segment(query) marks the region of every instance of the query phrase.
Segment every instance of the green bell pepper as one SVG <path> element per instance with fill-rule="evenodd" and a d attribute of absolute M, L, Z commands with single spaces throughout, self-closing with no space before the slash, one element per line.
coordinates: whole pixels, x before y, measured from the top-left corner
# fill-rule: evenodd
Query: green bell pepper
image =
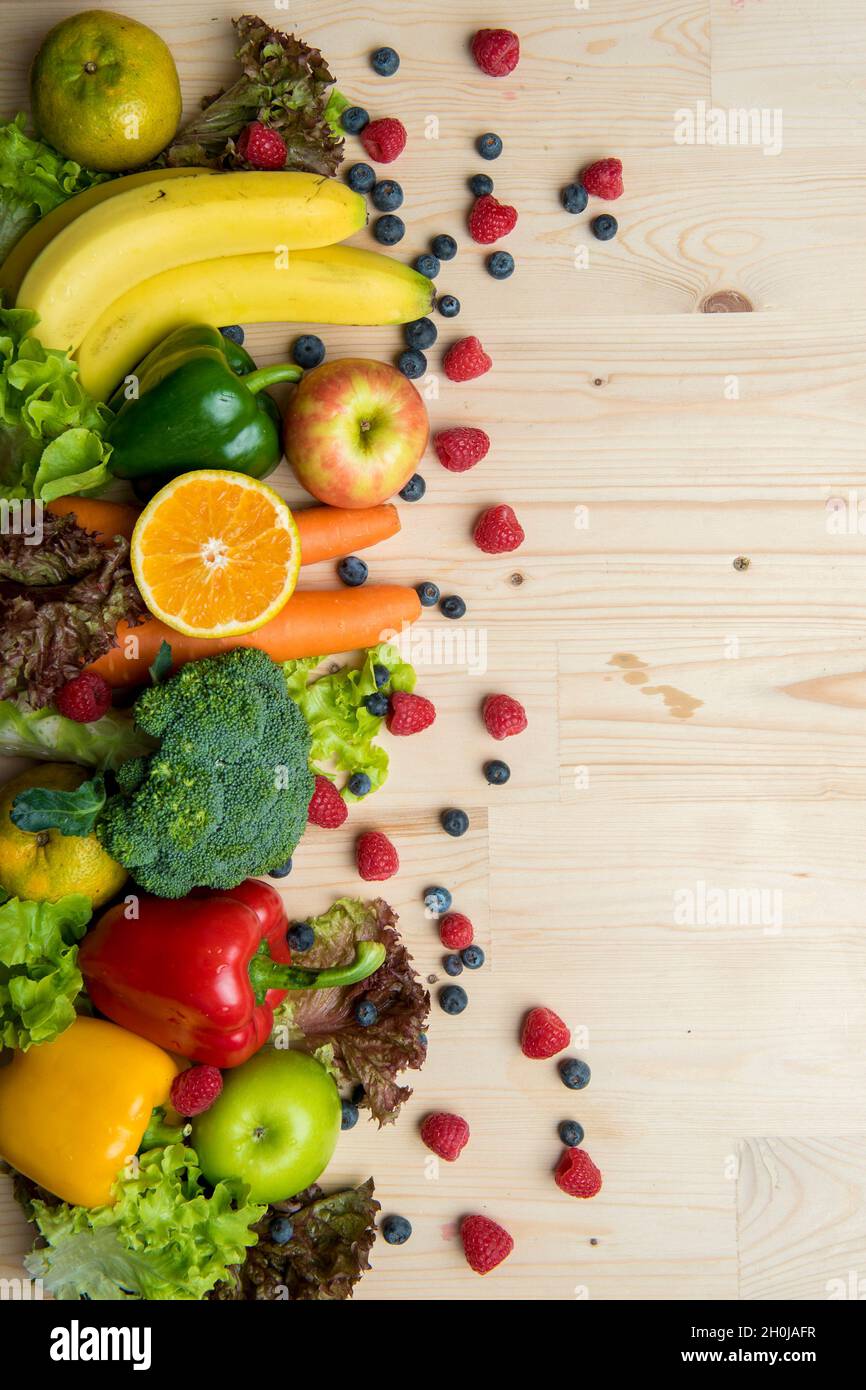
<path fill-rule="evenodd" d="M 293 364 L 279 364 L 256 370 L 247 352 L 209 325 L 192 325 L 177 329 L 147 355 L 131 375 L 135 380 L 135 393 L 130 395 L 130 382 L 118 388 L 108 405 L 116 414 L 105 435 L 113 448 L 109 467 L 116 476 L 129 479 L 156 478 L 163 480 L 197 469 L 227 469 L 262 479 L 276 468 L 282 456 L 280 413 L 264 388 L 279 382 L 299 380 L 303 371 Z"/>

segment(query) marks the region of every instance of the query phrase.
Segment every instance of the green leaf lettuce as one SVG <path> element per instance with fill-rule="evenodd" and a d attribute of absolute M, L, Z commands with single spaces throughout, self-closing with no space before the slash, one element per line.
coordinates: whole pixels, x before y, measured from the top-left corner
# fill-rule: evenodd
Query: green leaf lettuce
<path fill-rule="evenodd" d="M 83 936 L 91 916 L 91 903 L 84 895 L 69 895 L 55 903 L 24 901 L 13 898 L 0 907 L 0 1046 L 28 1050 L 30 1046 L 51 1041 L 75 1020 L 74 1004 L 84 982 L 77 965 L 78 942 Z"/>
<path fill-rule="evenodd" d="M 5 259 L 18 239 L 45 214 L 74 195 L 96 184 L 104 182 L 110 175 L 88 170 L 64 156 L 42 141 L 28 137 L 24 132 L 27 117 L 21 112 L 11 121 L 0 124 L 0 262 Z"/>

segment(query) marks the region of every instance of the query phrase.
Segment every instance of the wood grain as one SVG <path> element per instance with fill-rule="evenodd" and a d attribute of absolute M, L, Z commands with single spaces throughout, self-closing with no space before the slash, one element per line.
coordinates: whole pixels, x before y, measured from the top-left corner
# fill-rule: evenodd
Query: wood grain
<path fill-rule="evenodd" d="M 420 899 L 425 885 L 443 882 L 474 921 L 489 964 L 469 981 L 470 1008 L 456 1021 L 433 1009 L 428 1063 L 397 1127 L 362 1125 L 342 1138 L 329 1181 L 375 1179 L 383 1208 L 411 1218 L 414 1238 L 400 1250 L 377 1244 L 361 1300 L 822 1299 L 866 1264 L 863 1190 L 866 1018 L 866 734 L 866 544 L 858 522 L 866 415 L 865 17 L 857 0 L 795 8 L 781 0 L 619 0 L 583 8 L 566 0 L 504 0 L 476 18 L 461 1 L 293 1 L 287 22 L 324 49 L 345 91 L 376 114 L 400 114 L 410 134 L 397 174 L 405 190 L 406 260 L 442 230 L 458 236 L 461 252 L 438 279 L 465 307 L 440 342 L 477 332 L 496 369 L 470 388 L 449 385 L 433 349 L 428 390 L 432 425 L 483 424 L 494 444 L 482 466 L 458 478 L 427 458 L 425 502 L 402 510 L 403 531 L 370 557 L 377 579 L 434 581 L 468 601 L 462 625 L 424 615 L 413 655 L 440 718 L 423 739 L 392 741 L 393 775 L 376 802 L 352 812 L 351 831 L 310 833 L 284 897 L 293 918 L 318 911 L 341 892 L 358 893 L 350 832 L 372 824 L 394 835 L 403 871 L 388 888 L 421 971 L 441 985 L 441 947 Z M 232 75 L 228 4 L 132 0 L 122 7 L 166 34 L 179 65 L 187 108 Z M 505 153 L 490 169 L 498 197 L 519 207 L 513 279 L 494 284 L 464 230 L 475 137 L 485 128 L 502 133 Z M 675 113 L 699 103 L 783 111 L 783 150 L 674 144 Z M 557 191 L 594 157 L 622 155 L 626 182 L 617 241 L 602 245 L 560 207 Z M 25 64 L 48 25 L 77 8 L 66 0 L 0 1 L 0 93 L 6 113 L 26 104 Z M 527 1062 L 515 1044 L 521 1013 L 536 1002 L 557 1008 L 594 1071 L 591 1087 L 576 1095 L 561 1088 L 554 1063 Z M 552 1183 L 559 1119 L 580 1119 L 606 1185 L 591 1204 L 567 1200 Z M 475 1209 L 502 1219 L 516 1238 L 513 1258 L 484 1281 L 465 1269 L 456 1235 L 460 1216 Z M 478 74 L 465 52 L 475 18 L 517 28 L 524 53 L 516 75 L 498 84 Z M 458 1164 L 431 1171 L 416 1126 L 435 1107 L 465 1113 L 473 1138 Z M 483 557 L 470 540 L 477 511 L 505 499 L 518 509 L 528 540 L 515 556 Z M 504 689 L 526 702 L 531 726 L 523 738 L 492 745 L 477 715 L 485 693 Z M 396 329 L 325 331 L 329 353 L 392 357 L 401 343 Z M 14 1272 L 28 1234 L 8 1195 L 0 1196 L 0 1273 Z M 678 903 L 714 891 L 732 895 L 724 921 L 679 920 Z M 261 361 L 280 360 L 299 327 L 278 324 L 249 335 Z M 401 51 L 400 74 L 384 84 L 371 73 L 365 54 L 384 41 Z M 459 843 L 442 835 L 436 817 L 448 803 L 467 807 L 473 828 Z M 507 787 L 488 787 L 480 764 L 505 755 L 513 770 Z M 732 290 L 751 312 L 701 313 L 707 298 Z M 293 503 L 303 496 L 284 468 L 275 482 Z M 303 582 L 332 584 L 331 566 L 317 566 Z"/>

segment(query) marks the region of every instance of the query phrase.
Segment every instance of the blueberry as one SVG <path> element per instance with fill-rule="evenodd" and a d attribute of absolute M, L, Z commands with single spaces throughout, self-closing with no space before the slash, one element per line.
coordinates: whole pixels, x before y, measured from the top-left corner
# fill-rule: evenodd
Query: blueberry
<path fill-rule="evenodd" d="M 360 1105 L 366 1094 L 364 1085 L 361 1083 L 356 1083 L 352 1091 L 351 1098 L 352 1103 L 356 1105 Z"/>
<path fill-rule="evenodd" d="M 370 117 L 366 110 L 357 106 L 351 106 L 344 109 L 340 117 L 342 128 L 349 134 L 359 134 L 369 123 Z"/>
<path fill-rule="evenodd" d="M 405 225 L 402 219 L 394 214 L 389 213 L 377 219 L 373 229 L 375 237 L 381 244 L 391 246 L 400 242 L 405 234 Z"/>
<path fill-rule="evenodd" d="M 476 145 L 479 154 L 486 160 L 495 160 L 502 154 L 503 144 L 501 138 L 493 132 L 487 132 L 478 137 Z"/>
<path fill-rule="evenodd" d="M 387 684 L 390 679 L 391 672 L 384 664 L 376 663 L 373 667 L 373 676 L 378 689 Z"/>
<path fill-rule="evenodd" d="M 595 237 L 602 241 L 609 240 L 616 236 L 618 229 L 618 223 L 615 217 L 607 214 L 602 214 L 591 221 L 591 229 Z"/>
<path fill-rule="evenodd" d="M 356 1020 L 359 1025 L 366 1028 L 371 1026 L 378 1020 L 378 1011 L 375 1005 L 369 1000 L 363 999 L 357 1002 L 354 1009 L 354 1015 Z"/>
<path fill-rule="evenodd" d="M 238 345 L 243 346 L 245 339 L 244 329 L 239 325 L 230 325 L 219 328 L 219 331 L 222 336 Z"/>
<path fill-rule="evenodd" d="M 452 977 L 459 976 L 463 970 L 463 963 L 458 955 L 451 954 L 443 958 L 443 966 L 445 973 Z"/>
<path fill-rule="evenodd" d="M 275 1244 L 282 1245 L 289 1243 L 293 1237 L 293 1224 L 290 1218 L 280 1215 L 271 1221 L 268 1230 L 270 1240 Z"/>
<path fill-rule="evenodd" d="M 415 350 L 407 350 L 400 354 L 397 361 L 398 368 L 408 379 L 416 379 L 422 377 L 427 369 L 427 360 L 423 352 Z"/>
<path fill-rule="evenodd" d="M 431 244 L 433 253 L 441 261 L 449 261 L 455 257 L 457 253 L 457 242 L 453 237 L 447 234 L 438 234 L 433 240 Z"/>
<path fill-rule="evenodd" d="M 558 1071 L 563 1082 L 569 1089 L 582 1090 L 589 1084 L 591 1073 L 589 1065 L 579 1059 L 569 1058 L 559 1063 Z"/>
<path fill-rule="evenodd" d="M 341 1130 L 348 1130 L 354 1128 L 358 1121 L 359 1117 L 359 1111 L 357 1106 L 350 1101 L 343 1099 L 341 1102 Z"/>
<path fill-rule="evenodd" d="M 573 183 L 562 189 L 561 200 L 564 207 L 570 214 L 579 214 L 586 208 L 588 200 L 588 192 L 581 183 Z"/>
<path fill-rule="evenodd" d="M 348 780 L 348 790 L 354 795 L 358 797 L 363 797 L 369 794 L 371 787 L 371 781 L 369 775 L 363 772 L 352 773 Z"/>
<path fill-rule="evenodd" d="M 441 600 L 440 606 L 440 610 L 444 616 L 450 619 L 460 619 L 465 615 L 466 609 L 465 601 L 459 595 L 450 595 Z"/>
<path fill-rule="evenodd" d="M 455 985 L 449 985 L 442 988 L 439 993 L 438 1001 L 443 1011 L 451 1015 L 457 1015 L 463 1012 L 468 1003 L 468 995 L 462 987 Z"/>
<path fill-rule="evenodd" d="M 367 581 L 369 571 L 366 562 L 361 558 L 354 556 L 349 556 L 341 560 L 337 568 L 339 577 L 344 584 L 350 587 L 358 587 Z"/>
<path fill-rule="evenodd" d="M 413 475 L 399 492 L 399 496 L 405 501 L 410 502 L 414 502 L 422 499 L 426 491 L 426 484 L 423 476 L 417 473 Z"/>
<path fill-rule="evenodd" d="M 494 181 L 490 176 L 483 174 L 479 174 L 473 176 L 469 181 L 469 186 L 471 191 L 475 197 L 489 196 L 494 192 Z"/>
<path fill-rule="evenodd" d="M 384 1240 L 390 1245 L 402 1245 L 409 1239 L 412 1233 L 412 1227 L 409 1221 L 402 1216 L 390 1215 L 381 1222 L 381 1230 Z"/>
<path fill-rule="evenodd" d="M 292 348 L 292 357 L 295 364 L 305 369 L 311 369 L 317 367 L 324 359 L 326 350 L 323 342 L 318 336 L 309 334 L 298 337 L 295 341 Z"/>
<path fill-rule="evenodd" d="M 354 191 L 365 194 L 372 190 L 376 182 L 376 175 L 372 167 L 366 163 L 360 162 L 352 166 L 348 171 L 347 180 L 349 187 Z"/>
<path fill-rule="evenodd" d="M 485 961 L 485 954 L 482 948 L 477 945 L 470 945 L 461 951 L 461 959 L 464 966 L 470 970 L 476 970 L 481 968 Z"/>
<path fill-rule="evenodd" d="M 566 1120 L 561 1122 L 558 1127 L 558 1133 L 562 1143 L 568 1147 L 576 1147 L 580 1145 L 584 1137 L 585 1133 L 584 1129 L 578 1122 Z"/>
<path fill-rule="evenodd" d="M 404 335 L 407 346 L 413 349 L 425 350 L 433 345 L 438 337 L 438 330 L 431 319 L 424 317 L 404 325 Z"/>
<path fill-rule="evenodd" d="M 422 607 L 432 607 L 439 601 L 440 595 L 440 591 L 437 585 L 429 581 L 426 581 L 415 586 Z"/>
<path fill-rule="evenodd" d="M 451 893 L 446 888 L 439 886 L 433 886 L 426 889 L 424 895 L 424 901 L 425 909 L 435 915 L 441 915 L 449 911 L 453 901 Z"/>
<path fill-rule="evenodd" d="M 425 253 L 416 258 L 414 265 L 416 270 L 421 274 L 428 278 L 433 279 L 439 274 L 441 267 L 439 259 L 431 253 Z"/>
<path fill-rule="evenodd" d="M 422 1032 L 423 1033 L 419 1033 L 418 1038 L 419 1043 L 422 1047 L 427 1048 L 428 1044 L 428 1039 L 427 1034 Z"/>
<path fill-rule="evenodd" d="M 486 267 L 490 275 L 497 280 L 503 280 L 508 278 L 514 273 L 515 263 L 513 256 L 508 251 L 498 251 L 491 254 L 486 261 Z"/>
<path fill-rule="evenodd" d="M 452 318 L 458 316 L 460 312 L 460 302 L 454 295 L 446 294 L 438 298 L 436 306 L 440 314 L 447 318 Z"/>
<path fill-rule="evenodd" d="M 315 940 L 315 933 L 309 922 L 297 922 L 292 924 L 287 933 L 287 942 L 293 952 L 303 953 L 311 949 Z"/>
<path fill-rule="evenodd" d="M 441 813 L 440 820 L 443 829 L 450 835 L 454 837 L 459 837 L 466 833 L 469 827 L 469 817 L 465 811 L 455 808 L 448 808 Z"/>
<path fill-rule="evenodd" d="M 288 858 L 282 865 L 276 866 L 267 872 L 270 877 L 278 879 L 283 878 L 291 874 L 293 865 L 292 859 Z"/>
<path fill-rule="evenodd" d="M 397 71 L 400 64 L 400 58 L 396 51 L 388 46 L 383 46 L 373 52 L 370 56 L 371 65 L 377 74 L 384 77 L 393 76 Z"/>
<path fill-rule="evenodd" d="M 509 766 L 502 760 L 494 759 L 485 763 L 483 769 L 487 782 L 492 785 L 501 785 L 505 783 L 509 780 L 511 773 Z"/>
<path fill-rule="evenodd" d="M 394 212 L 402 205 L 404 198 L 402 187 L 395 180 L 385 179 L 375 184 L 371 196 L 373 204 L 381 212 Z"/>
<path fill-rule="evenodd" d="M 363 703 L 368 712 L 375 717 L 384 717 L 388 710 L 389 704 L 388 697 L 380 692 L 375 692 L 364 697 Z"/>

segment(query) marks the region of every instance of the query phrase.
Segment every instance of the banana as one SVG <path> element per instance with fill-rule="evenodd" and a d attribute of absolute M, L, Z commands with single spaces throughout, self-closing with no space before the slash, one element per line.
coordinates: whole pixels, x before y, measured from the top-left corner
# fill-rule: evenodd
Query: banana
<path fill-rule="evenodd" d="M 68 199 L 46 214 L 17 241 L 0 268 L 0 291 L 6 292 L 8 304 L 14 302 L 24 277 L 35 259 L 54 237 L 82 213 L 111 197 L 135 187 L 168 178 L 189 177 L 214 174 L 215 169 L 184 167 L 161 170 L 148 170 L 98 184 Z"/>
<path fill-rule="evenodd" d="M 106 400 L 125 375 L 169 332 L 186 323 L 204 322 L 216 326 L 231 323 L 305 322 L 362 325 L 381 325 L 408 322 L 424 316 L 432 308 L 434 285 L 412 268 L 378 253 L 351 247 L 333 246 L 289 254 L 287 268 L 277 268 L 272 254 L 245 255 L 193 262 L 139 283 L 111 305 L 85 337 L 77 353 L 80 378 L 85 389 L 98 400 Z"/>
<path fill-rule="evenodd" d="M 268 252 L 273 259 L 295 250 L 318 247 L 341 241 L 366 224 L 366 199 L 333 178 L 298 172 L 238 172 L 206 178 L 179 178 L 136 187 L 112 197 L 81 214 L 45 247 L 23 279 L 17 305 L 37 312 L 40 321 L 33 331 L 45 347 L 75 351 L 105 308 L 143 280 L 213 253 L 226 256 Z"/>

